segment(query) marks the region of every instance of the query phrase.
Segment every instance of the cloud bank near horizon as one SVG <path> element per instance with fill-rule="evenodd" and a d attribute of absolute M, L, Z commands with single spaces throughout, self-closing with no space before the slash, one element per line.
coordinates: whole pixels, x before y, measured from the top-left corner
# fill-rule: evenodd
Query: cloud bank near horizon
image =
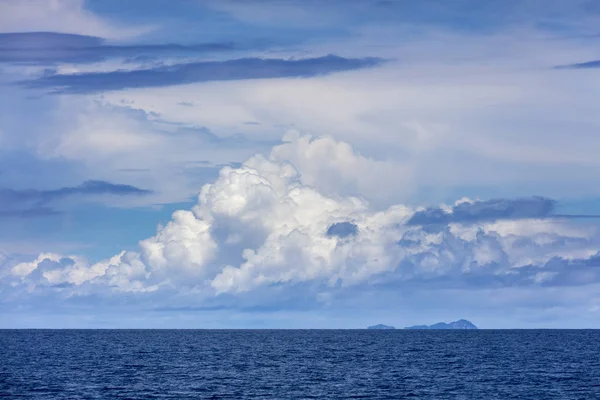
<path fill-rule="evenodd" d="M 16 263 L 5 260 L 3 287 L 24 288 L 30 293 L 62 292 L 72 295 L 158 292 L 183 290 L 196 292 L 201 299 L 224 295 L 234 296 L 261 288 L 306 285 L 343 290 L 359 285 L 379 286 L 398 285 L 409 282 L 414 285 L 504 287 L 585 285 L 600 282 L 600 236 L 596 227 L 553 218 L 550 214 L 553 202 L 543 198 L 483 201 L 463 199 L 452 206 L 416 209 L 400 204 L 375 212 L 365 198 L 347 195 L 323 194 L 319 189 L 319 179 L 334 176 L 339 180 L 349 179 L 353 168 L 378 162 L 348 150 L 348 144 L 326 137 L 315 138 L 291 133 L 267 156 L 255 155 L 238 167 L 224 166 L 215 182 L 202 186 L 196 205 L 190 210 L 177 210 L 166 225 L 158 227 L 156 235 L 140 241 L 138 250 L 125 250 L 111 258 L 93 264 L 78 256 L 45 253 L 30 261 Z M 307 159 L 290 162 L 288 154 L 311 158 L 311 168 L 305 168 Z"/>

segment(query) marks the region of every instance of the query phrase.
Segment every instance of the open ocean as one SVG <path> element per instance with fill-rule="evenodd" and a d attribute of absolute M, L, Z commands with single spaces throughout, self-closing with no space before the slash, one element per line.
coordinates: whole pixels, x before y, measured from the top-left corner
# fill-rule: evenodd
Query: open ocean
<path fill-rule="evenodd" d="M 56 399 L 187 399 L 202 398 L 225 399 L 268 398 L 292 399 L 313 398 L 325 399 L 350 398 L 381 399 L 600 399 L 600 330 L 491 330 L 463 331 L 273 330 L 1 330 L 0 335 L 0 396 L 11 398 Z"/>

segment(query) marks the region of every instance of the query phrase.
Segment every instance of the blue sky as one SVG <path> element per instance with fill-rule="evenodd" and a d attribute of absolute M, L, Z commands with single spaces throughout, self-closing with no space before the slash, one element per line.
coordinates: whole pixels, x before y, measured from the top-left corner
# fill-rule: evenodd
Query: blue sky
<path fill-rule="evenodd" d="M 466 318 L 485 328 L 600 327 L 600 187 L 598 81 L 600 8 L 596 1 L 421 1 L 167 0 L 0 0 L 0 327 L 358 328 L 378 323 L 402 326 Z"/>

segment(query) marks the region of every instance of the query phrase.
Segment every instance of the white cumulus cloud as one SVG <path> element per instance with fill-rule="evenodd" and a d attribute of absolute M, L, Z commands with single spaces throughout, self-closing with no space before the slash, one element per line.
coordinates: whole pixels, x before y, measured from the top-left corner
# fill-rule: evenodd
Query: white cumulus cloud
<path fill-rule="evenodd" d="M 163 287 L 194 290 L 207 296 L 248 292 L 266 286 L 311 283 L 327 287 L 335 287 L 413 281 L 455 280 L 480 284 L 523 285 L 546 285 L 573 282 L 580 284 L 583 275 L 593 283 L 599 275 L 585 271 L 600 249 L 600 236 L 596 228 L 550 217 L 486 220 L 423 226 L 408 222 L 419 210 L 402 205 L 394 205 L 384 210 L 375 210 L 365 198 L 347 194 L 348 184 L 363 185 L 354 178 L 362 171 L 376 171 L 390 166 L 384 162 L 368 159 L 354 152 L 350 145 L 327 137 L 317 138 L 293 134 L 285 138 L 285 143 L 274 147 L 269 156 L 255 155 L 237 168 L 224 167 L 215 182 L 203 186 L 193 209 L 176 211 L 166 226 L 158 226 L 156 236 L 140 241 L 138 251 L 124 251 L 110 259 L 95 263 L 88 263 L 80 257 L 42 254 L 35 260 L 18 264 L 12 268 L 12 279 L 43 287 L 60 285 L 83 286 L 130 292 L 158 291 Z M 330 234 L 329 227 L 340 222 L 351 228 L 351 234 Z M 478 201 L 462 199 L 459 204 L 476 206 Z M 446 212 L 452 212 L 452 207 L 445 206 Z"/>

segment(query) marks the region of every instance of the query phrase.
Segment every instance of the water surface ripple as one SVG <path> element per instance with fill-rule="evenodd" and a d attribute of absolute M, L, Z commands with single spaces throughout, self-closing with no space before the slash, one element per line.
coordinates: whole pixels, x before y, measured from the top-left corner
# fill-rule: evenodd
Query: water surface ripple
<path fill-rule="evenodd" d="M 403 398 L 438 399 L 600 399 L 600 330 L 413 331 L 321 330 L 0 330 L 0 397 L 46 399 L 250 399 L 269 398 L 292 399 L 396 399 Z"/>

